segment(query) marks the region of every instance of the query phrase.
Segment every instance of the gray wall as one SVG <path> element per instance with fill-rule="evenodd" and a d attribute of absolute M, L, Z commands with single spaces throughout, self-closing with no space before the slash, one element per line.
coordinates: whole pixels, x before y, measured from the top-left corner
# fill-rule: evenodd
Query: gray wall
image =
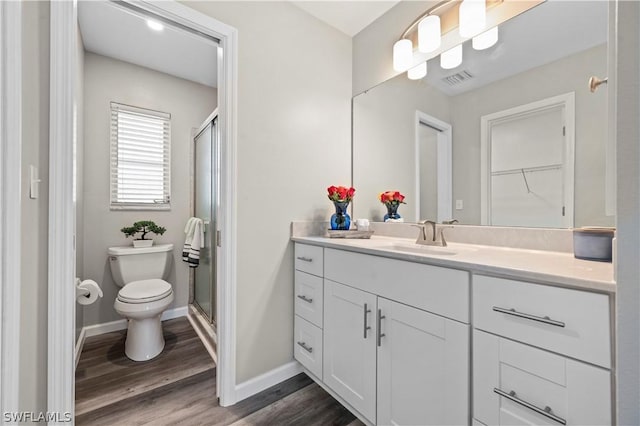
<path fill-rule="evenodd" d="M 49 77 L 49 4 L 45 2 L 22 2 L 23 19 L 22 72 L 22 177 L 21 234 L 22 238 L 21 253 L 21 294 L 20 373 L 19 405 L 20 411 L 46 411 L 47 361 L 47 319 L 48 193 Z M 39 186 L 40 196 L 34 200 L 29 198 L 29 165 L 37 165 L 42 181 Z"/>
<path fill-rule="evenodd" d="M 113 246 L 131 245 L 131 239 L 126 239 L 119 229 L 140 220 L 152 220 L 167 229 L 164 235 L 155 237 L 156 243 L 174 243 L 174 259 L 172 271 L 168 281 L 173 284 L 175 299 L 170 308 L 187 306 L 189 294 L 189 268 L 181 259 L 181 251 L 184 240 L 184 226 L 191 214 L 190 207 L 191 133 L 193 128 L 198 128 L 217 106 L 217 93 L 215 89 L 124 62 L 87 52 L 84 65 L 84 211 L 84 250 L 83 279 L 93 279 L 101 285 L 104 296 L 93 304 L 84 307 L 84 326 L 122 319 L 114 310 L 113 304 L 119 289 L 112 280 L 107 255 L 107 248 Z M 171 113 L 171 197 L 171 211 L 113 211 L 109 209 L 110 101 Z"/>
<path fill-rule="evenodd" d="M 480 224 L 480 206 L 480 120 L 481 116 L 569 92 L 575 92 L 575 182 L 574 186 L 575 226 L 614 226 L 614 216 L 605 216 L 605 163 L 606 159 L 605 144 L 607 137 L 607 87 L 592 94 L 586 87 L 590 75 L 603 76 L 607 74 L 607 48 L 605 44 L 539 67 L 469 92 L 451 98 L 451 108 L 453 131 L 454 184 L 453 189 L 454 199 L 464 199 L 464 210 L 454 210 L 454 217 L 464 224 Z"/>
<path fill-rule="evenodd" d="M 640 271 L 640 183 L 640 151 L 638 141 L 640 137 L 640 86 L 638 78 L 640 71 L 640 53 L 638 47 L 640 39 L 640 2 L 618 2 L 619 11 L 617 15 L 618 33 L 617 41 L 618 45 L 617 74 L 609 77 L 616 80 L 617 116 L 617 257 L 616 271 L 618 288 L 616 297 L 617 305 L 617 409 L 617 424 L 622 425 L 636 425 L 640 424 L 640 289 L 639 281 Z"/>
<path fill-rule="evenodd" d="M 237 328 L 237 379 L 239 383 L 280 366 L 293 358 L 293 246 L 289 239 L 290 221 L 295 220 L 328 219 L 332 212 L 332 206 L 326 197 L 326 188 L 331 185 L 348 185 L 350 181 L 350 157 L 351 39 L 288 2 L 188 2 L 189 6 L 237 28 L 239 32 L 238 85 L 238 223 Z"/>

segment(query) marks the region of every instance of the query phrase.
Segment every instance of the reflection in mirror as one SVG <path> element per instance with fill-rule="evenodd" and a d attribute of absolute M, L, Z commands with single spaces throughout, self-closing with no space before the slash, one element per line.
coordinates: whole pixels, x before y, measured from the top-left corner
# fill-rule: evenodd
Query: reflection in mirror
<path fill-rule="evenodd" d="M 452 70 L 441 70 L 438 59 L 428 61 L 428 74 L 423 80 L 410 81 L 404 73 L 353 98 L 353 186 L 359 190 L 353 205 L 353 215 L 380 221 L 386 210 L 375 198 L 382 191 L 394 189 L 406 195 L 406 203 L 399 210 L 405 221 L 458 219 L 462 224 L 494 224 L 514 226 L 575 227 L 591 225 L 613 226 L 615 217 L 605 215 L 605 187 L 608 89 L 604 85 L 595 94 L 588 91 L 589 76 L 606 77 L 608 2 L 548 1 L 500 25 L 500 41 L 490 49 L 474 51 L 469 41 L 463 45 L 463 64 Z M 421 138 L 428 139 L 430 132 L 415 123 L 420 112 L 450 125 L 452 129 L 452 197 L 433 196 L 433 189 L 438 186 L 441 167 L 440 153 L 427 143 L 416 145 Z M 573 98 L 574 115 L 567 109 L 570 105 L 556 107 L 551 100 L 564 96 Z M 551 137 L 546 123 L 555 120 L 564 127 L 563 135 Z M 528 107 L 530 118 L 517 121 L 517 112 Z M 442 218 L 440 202 L 445 199 L 451 215 Z M 498 165 L 491 162 L 493 154 L 500 156 Z"/>

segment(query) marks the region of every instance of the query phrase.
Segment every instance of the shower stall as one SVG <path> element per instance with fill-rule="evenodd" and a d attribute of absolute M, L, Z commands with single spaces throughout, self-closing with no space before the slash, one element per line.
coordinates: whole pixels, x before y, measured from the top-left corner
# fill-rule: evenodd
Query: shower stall
<path fill-rule="evenodd" d="M 196 133 L 194 138 L 193 207 L 193 216 L 202 219 L 204 226 L 204 244 L 200 251 L 200 264 L 193 271 L 192 303 L 212 328 L 215 334 L 216 320 L 216 308 L 217 254 L 218 236 L 217 215 L 219 203 L 219 152 L 217 114 L 217 109 L 205 122 Z"/>

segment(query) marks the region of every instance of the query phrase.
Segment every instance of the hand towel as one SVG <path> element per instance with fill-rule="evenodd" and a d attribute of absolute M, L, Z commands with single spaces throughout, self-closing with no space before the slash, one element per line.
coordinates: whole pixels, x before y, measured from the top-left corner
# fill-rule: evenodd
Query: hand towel
<path fill-rule="evenodd" d="M 194 222 L 194 226 L 193 237 L 188 255 L 187 263 L 189 267 L 196 268 L 199 264 L 200 254 L 200 250 L 204 245 L 204 225 L 202 219 L 196 219 Z"/>
<path fill-rule="evenodd" d="M 193 239 L 196 217 L 191 217 L 187 222 L 184 231 L 186 235 L 185 237 L 185 241 L 182 252 L 182 257 L 183 261 L 187 262 L 189 253 Z"/>

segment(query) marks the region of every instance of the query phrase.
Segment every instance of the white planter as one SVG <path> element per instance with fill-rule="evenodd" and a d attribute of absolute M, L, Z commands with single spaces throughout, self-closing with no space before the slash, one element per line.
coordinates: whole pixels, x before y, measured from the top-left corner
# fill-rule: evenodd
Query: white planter
<path fill-rule="evenodd" d="M 149 240 L 144 239 L 146 240 L 133 240 L 133 246 L 137 248 L 147 247 L 151 247 L 153 244 L 153 240 L 149 239 Z"/>

